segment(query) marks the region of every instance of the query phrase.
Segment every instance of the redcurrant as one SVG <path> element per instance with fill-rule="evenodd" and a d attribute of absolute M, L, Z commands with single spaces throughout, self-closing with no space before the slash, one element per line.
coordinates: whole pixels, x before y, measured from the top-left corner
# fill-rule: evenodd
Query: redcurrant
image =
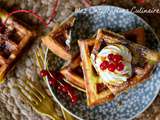
<path fill-rule="evenodd" d="M 47 70 L 41 70 L 40 73 L 40 77 L 44 77 L 49 75 L 47 74 L 49 74 Z"/>
<path fill-rule="evenodd" d="M 122 56 L 120 55 L 114 55 L 113 60 L 113 62 L 118 63 L 122 60 Z"/>
<path fill-rule="evenodd" d="M 117 66 L 117 68 L 115 68 L 119 71 L 122 71 L 124 69 L 124 65 L 121 61 Z"/>
<path fill-rule="evenodd" d="M 112 63 L 108 65 L 108 70 L 112 72 L 114 72 L 114 71 L 116 68 L 115 64 Z"/>
<path fill-rule="evenodd" d="M 72 95 L 72 96 L 71 100 L 74 105 L 77 101 L 78 99 L 79 98 L 75 95 Z"/>
<path fill-rule="evenodd" d="M 49 80 L 49 84 L 55 86 L 57 85 L 57 80 L 53 78 L 50 78 Z"/>
<path fill-rule="evenodd" d="M 109 54 L 108 57 L 109 60 L 112 61 L 114 56 L 113 54 Z"/>
<path fill-rule="evenodd" d="M 109 64 L 109 62 L 108 61 L 104 61 L 100 64 L 100 68 L 103 70 L 107 69 L 107 68 Z"/>

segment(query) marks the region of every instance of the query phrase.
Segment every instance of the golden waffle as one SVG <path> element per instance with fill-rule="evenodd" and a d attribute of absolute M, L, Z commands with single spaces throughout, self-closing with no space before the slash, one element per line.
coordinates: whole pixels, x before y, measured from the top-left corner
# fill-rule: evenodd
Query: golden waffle
<path fill-rule="evenodd" d="M 83 74 L 81 66 L 81 61 L 80 54 L 78 54 L 72 58 L 71 62 L 60 70 L 60 72 L 65 78 L 64 80 L 70 84 L 74 87 L 80 90 L 85 92 L 85 87 Z M 87 39 L 86 42 L 88 45 L 89 46 L 93 46 L 95 42 L 95 39 Z"/>
<path fill-rule="evenodd" d="M 81 64 L 80 66 L 81 60 L 79 53 L 78 55 L 74 57 L 68 65 L 61 69 L 61 73 L 65 78 L 64 80 L 79 90 L 84 91 L 85 91 L 84 80 L 81 74 L 81 77 L 79 73 L 79 72 L 76 71 L 81 71 Z M 122 33 L 126 38 L 131 39 L 131 40 L 137 42 L 135 43 L 143 44 L 144 46 L 145 42 L 145 38 L 144 35 L 145 37 L 144 29 L 142 28 L 135 28 L 135 29 L 128 31 L 124 33 Z M 95 42 L 95 39 L 87 39 L 86 42 L 89 46 L 93 46 Z"/>
<path fill-rule="evenodd" d="M 127 40 L 129 40 L 142 45 L 145 45 L 146 41 L 145 40 L 145 33 L 144 28 L 140 27 L 133 29 L 128 31 L 123 34 Z"/>
<path fill-rule="evenodd" d="M 69 45 L 67 45 L 67 42 L 70 42 L 70 30 L 74 23 L 75 19 L 75 17 L 69 17 L 68 19 L 64 21 L 59 25 L 55 25 L 55 26 L 51 32 L 52 33 L 50 33 L 46 36 L 42 38 L 42 40 L 43 44 L 47 46 L 53 53 L 63 59 L 68 61 L 71 60 L 72 56 L 70 52 L 69 51 Z"/>
<path fill-rule="evenodd" d="M 144 65 L 143 67 L 136 65 L 138 64 L 131 63 L 134 64 L 134 69 L 133 67 L 134 72 L 133 76 L 130 78 L 125 82 L 124 83 L 115 85 L 107 84 L 108 88 L 116 95 L 121 92 L 128 89 L 128 88 L 133 87 L 139 83 L 140 83 L 148 78 L 152 72 L 153 68 L 154 68 L 154 64 L 150 64 L 150 61 L 158 62 L 159 60 L 159 53 L 155 51 L 153 51 L 144 46 L 140 45 L 141 44 L 134 43 L 125 39 L 126 38 L 118 34 L 114 33 L 110 31 L 100 29 L 99 31 L 98 29 L 97 40 L 98 41 L 95 46 L 98 46 L 92 49 L 95 49 L 93 50 L 94 52 L 99 50 L 100 46 L 102 42 L 102 40 L 107 44 L 113 44 L 117 43 L 126 45 L 130 50 L 133 56 L 134 57 L 138 57 L 133 55 L 136 54 L 140 54 L 140 56 L 137 56 L 143 58 Z M 151 58 L 147 56 L 152 56 L 152 58 Z M 96 54 L 95 52 L 94 54 Z"/>
<path fill-rule="evenodd" d="M 22 51 L 22 49 L 31 41 L 30 37 L 31 38 L 35 36 L 35 32 L 33 32 L 28 29 L 22 25 L 13 18 L 9 18 L 7 22 L 7 27 L 4 28 L 6 29 L 2 29 L 0 35 L 0 83 L 4 82 L 3 81 L 3 79 L 6 74 L 12 66 L 15 61 Z M 2 11 L 0 13 L 0 20 L 1 24 L 6 20 L 7 14 L 6 12 Z"/>
<path fill-rule="evenodd" d="M 87 40 L 83 41 L 79 41 L 79 43 L 81 54 L 82 61 L 83 75 L 82 73 L 76 71 L 81 71 L 81 61 L 80 57 L 76 57 L 72 58 L 72 56 L 70 52 L 69 51 L 69 46 L 66 45 L 66 41 L 68 40 L 70 36 L 68 31 L 69 31 L 72 26 L 73 26 L 75 18 L 71 17 L 60 25 L 56 26 L 51 33 L 42 39 L 43 43 L 49 48 L 50 48 L 53 53 L 57 55 L 63 59 L 71 62 L 60 70 L 61 74 L 65 77 L 65 81 L 67 82 L 78 89 L 84 91 L 85 91 L 86 88 L 87 98 L 87 102 L 89 106 L 100 104 L 107 101 L 112 100 L 114 96 L 112 92 L 116 95 L 121 92 L 129 88 L 134 86 L 139 83 L 145 80 L 150 74 L 154 66 L 154 65 L 147 63 L 142 67 L 137 66 L 133 69 L 135 69 L 135 76 L 134 76 L 124 84 L 119 85 L 115 86 L 111 85 L 108 84 L 107 86 L 103 84 L 101 79 L 96 74 L 94 71 L 93 67 L 90 62 L 90 54 L 89 50 L 91 45 L 93 49 L 93 45 L 94 43 L 94 48 L 92 52 L 97 52 L 99 49 L 100 45 L 102 41 L 101 40 L 107 44 L 113 44 L 117 43 L 126 45 L 132 44 L 132 46 L 130 45 L 130 49 L 135 50 L 140 50 L 144 57 L 146 59 L 149 61 L 153 61 L 155 62 L 159 61 L 159 53 L 151 50 L 141 45 L 145 45 L 145 37 L 144 29 L 142 28 L 137 28 L 127 32 L 123 34 L 124 36 L 105 30 L 98 30 L 96 39 Z M 128 39 L 130 40 L 126 40 L 126 38 Z M 136 63 L 133 64 L 137 65 Z M 91 42 L 86 42 L 89 41 Z M 137 43 L 132 43 L 135 42 Z"/>
<path fill-rule="evenodd" d="M 111 91 L 110 91 L 106 85 L 104 85 L 101 79 L 96 73 L 92 65 L 90 58 L 90 55 L 93 47 L 92 45 L 92 49 L 87 43 L 87 40 L 79 40 L 78 42 L 80 50 L 81 57 L 82 61 L 82 69 L 83 71 L 85 84 L 87 97 L 87 102 L 88 106 L 93 106 L 104 103 L 105 102 L 112 100 L 114 97 L 114 96 Z M 97 41 L 95 40 L 94 40 L 95 42 Z"/>
<path fill-rule="evenodd" d="M 76 57 L 78 58 L 73 59 L 71 63 L 67 66 L 61 69 L 60 72 L 65 78 L 64 79 L 65 81 L 71 85 L 79 90 L 86 92 L 85 91 L 85 86 L 83 77 L 83 73 L 80 65 L 81 60 L 80 57 Z M 73 64 L 73 69 L 72 67 Z"/>
<path fill-rule="evenodd" d="M 140 44 L 138 44 L 134 42 L 128 40 L 123 36 L 119 34 L 112 32 L 108 30 L 103 29 L 99 29 L 97 34 L 98 34 L 97 38 L 99 39 L 103 39 L 106 43 L 110 44 L 114 44 L 118 43 L 119 44 L 123 44 L 129 47 L 131 51 L 136 51 L 140 53 L 142 57 L 146 58 L 146 60 L 154 62 L 159 62 L 160 60 L 160 53 L 156 51 L 151 50 L 148 48 Z"/>

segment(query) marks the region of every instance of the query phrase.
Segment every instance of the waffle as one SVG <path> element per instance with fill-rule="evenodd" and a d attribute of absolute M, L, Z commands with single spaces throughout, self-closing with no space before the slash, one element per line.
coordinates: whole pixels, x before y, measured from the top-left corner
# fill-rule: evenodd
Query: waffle
<path fill-rule="evenodd" d="M 82 61 L 82 68 L 84 76 L 85 85 L 86 89 L 87 100 L 87 104 L 89 107 L 101 104 L 108 101 L 112 100 L 114 97 L 114 96 L 111 91 L 110 91 L 106 85 L 104 85 L 101 79 L 97 74 L 93 68 L 90 58 L 90 54 L 92 50 L 93 46 L 91 47 L 87 44 L 86 40 L 79 40 L 78 42 L 80 49 L 80 53 Z M 95 41 L 96 43 L 96 40 Z"/>
<path fill-rule="evenodd" d="M 75 57 L 77 58 L 73 59 L 71 63 L 65 67 L 60 70 L 60 73 L 64 76 L 64 80 L 71 85 L 79 90 L 83 91 L 84 93 L 85 91 L 85 86 L 83 77 L 83 73 L 80 65 L 81 60 L 80 57 Z"/>
<path fill-rule="evenodd" d="M 118 34 L 114 33 L 110 31 L 99 29 L 101 30 L 98 30 L 97 38 L 97 42 L 93 51 L 93 54 L 97 54 L 95 53 L 100 50 L 100 46 L 102 43 L 102 41 L 106 43 L 107 44 L 113 44 L 117 43 L 122 44 L 128 47 L 130 50 L 133 56 L 132 56 L 134 60 L 135 58 L 138 60 L 140 60 L 136 58 L 136 57 L 143 58 L 143 66 L 139 66 L 136 62 L 132 63 L 132 66 L 134 66 L 133 71 L 134 69 L 134 72 L 131 78 L 130 78 L 125 82 L 121 83 L 123 84 L 110 85 L 112 84 L 107 84 L 108 88 L 111 90 L 114 95 L 116 95 L 129 88 L 133 87 L 138 84 L 145 80 L 149 77 L 152 72 L 153 68 L 154 68 L 155 64 L 151 64 L 150 61 L 159 62 L 159 52 L 158 52 L 151 50 L 144 46 L 130 41 L 125 39 L 125 37 Z M 138 56 L 133 54 L 139 54 Z M 138 62 L 142 62 L 142 61 L 138 61 Z M 149 56 L 151 57 L 148 57 Z"/>
<path fill-rule="evenodd" d="M 75 17 L 69 17 L 68 19 L 64 21 L 59 25 L 60 24 L 55 25 L 55 26 L 51 32 L 46 36 L 42 38 L 42 43 L 48 47 L 53 53 L 63 59 L 63 60 L 70 61 L 72 57 L 71 53 L 69 51 L 69 47 L 68 43 L 70 42 L 70 30 L 72 27 L 74 23 L 75 19 Z"/>
<path fill-rule="evenodd" d="M 102 39 L 107 43 L 110 44 L 123 44 L 127 46 L 128 46 L 131 51 L 132 52 L 137 51 L 135 52 L 141 53 L 139 54 L 147 60 L 151 62 L 159 62 L 160 60 L 160 53 L 156 51 L 152 50 L 151 50 L 148 48 L 142 45 L 131 41 L 126 39 L 125 37 L 119 34 L 111 32 L 111 31 L 103 29 L 99 29 L 97 35 L 98 33 L 97 37 L 99 40 Z"/>
<path fill-rule="evenodd" d="M 145 46 L 146 44 L 145 37 L 145 33 L 144 28 L 140 27 L 133 29 L 123 33 L 121 34 L 124 35 L 126 39 L 131 41 Z"/>
<path fill-rule="evenodd" d="M 31 43 L 31 38 L 35 36 L 35 32 L 31 31 L 18 22 L 19 21 L 14 18 L 9 18 L 7 22 L 7 26 L 3 29 L 1 29 L 0 36 L 0 82 L 1 84 L 4 80 L 4 76 L 6 75 L 13 65 L 13 64 L 16 60 L 20 54 L 21 52 L 22 54 L 22 50 L 30 41 Z M 1 10 L 0 17 L 0 19 L 1 25 L 3 21 L 4 22 L 7 16 L 7 14 L 6 12 Z"/>
<path fill-rule="evenodd" d="M 71 62 L 60 70 L 60 72 L 65 78 L 64 80 L 68 83 L 72 85 L 73 87 L 77 88 L 77 89 L 82 91 L 85 92 L 85 86 L 84 81 L 83 74 L 81 66 L 81 62 L 80 53 L 77 54 L 77 55 L 72 58 Z M 89 46 L 93 46 L 95 42 L 95 39 L 87 39 L 86 42 L 88 45 Z"/>
<path fill-rule="evenodd" d="M 61 73 L 65 78 L 64 80 L 68 83 L 70 84 L 79 90 L 84 91 L 85 91 L 84 80 L 81 74 L 81 77 L 80 75 L 77 71 L 82 68 L 80 68 L 81 59 L 79 54 L 74 57 L 73 58 L 70 63 L 71 64 L 69 64 L 61 69 L 60 71 Z M 144 35 L 145 37 L 144 29 L 142 28 L 135 28 L 135 29 L 128 31 L 124 33 L 122 33 L 126 38 L 131 40 L 139 44 L 145 45 L 145 39 Z M 87 39 L 86 42 L 89 46 L 93 46 L 95 43 L 95 39 Z"/>
<path fill-rule="evenodd" d="M 138 28 L 122 33 L 123 35 L 118 34 L 107 30 L 100 29 L 98 30 L 96 38 L 89 39 L 83 40 L 79 40 L 78 42 L 80 49 L 80 56 L 79 53 L 76 57 L 72 57 L 71 53 L 69 51 L 69 46 L 67 46 L 66 41 L 71 38 L 68 31 L 70 30 L 74 23 L 75 18 L 71 17 L 60 25 L 57 25 L 50 34 L 45 37 L 43 37 L 42 41 L 52 52 L 60 57 L 65 60 L 70 61 L 69 64 L 65 65 L 60 71 L 60 73 L 64 76 L 64 80 L 74 87 L 82 91 L 86 92 L 87 96 L 87 102 L 88 106 L 94 106 L 112 100 L 115 96 L 131 87 L 133 87 L 139 83 L 140 83 L 145 80 L 149 77 L 154 67 L 154 64 L 149 64 L 159 62 L 160 58 L 160 57 L 159 53 L 149 49 L 143 45 L 145 45 L 145 36 L 144 29 L 142 28 Z M 94 68 L 91 63 L 90 58 L 91 50 L 93 54 L 97 54 L 103 44 L 107 45 L 108 44 L 116 44 L 114 43 L 122 44 L 128 47 L 131 51 L 134 58 L 135 58 L 132 62 L 133 66 L 136 66 L 132 69 L 134 69 L 134 76 L 131 77 L 128 81 L 123 83 L 123 84 L 112 85 L 108 84 L 103 84 L 103 82 L 99 76 L 97 72 L 95 72 Z M 138 55 L 134 56 L 135 55 L 138 50 Z M 83 71 L 83 75 L 82 73 L 81 71 Z"/>

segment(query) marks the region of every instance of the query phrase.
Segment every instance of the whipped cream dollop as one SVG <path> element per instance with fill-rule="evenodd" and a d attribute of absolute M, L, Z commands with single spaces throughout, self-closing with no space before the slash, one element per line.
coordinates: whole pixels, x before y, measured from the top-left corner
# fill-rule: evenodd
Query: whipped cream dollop
<path fill-rule="evenodd" d="M 118 44 L 113 44 L 115 45 L 108 45 L 101 50 L 97 55 L 93 54 L 91 54 L 91 61 L 95 69 L 101 78 L 104 83 L 115 84 L 120 84 L 126 81 L 127 81 L 128 78 L 131 77 L 132 73 L 132 69 L 131 65 L 132 57 L 130 52 L 128 48 L 122 45 Z M 100 65 L 104 62 L 102 61 L 109 61 L 109 57 L 108 59 L 109 54 L 117 55 L 117 54 L 122 56 L 122 60 L 121 62 L 124 66 L 125 67 L 121 70 L 120 71 L 116 69 L 113 71 L 111 71 L 107 69 L 101 69 Z"/>

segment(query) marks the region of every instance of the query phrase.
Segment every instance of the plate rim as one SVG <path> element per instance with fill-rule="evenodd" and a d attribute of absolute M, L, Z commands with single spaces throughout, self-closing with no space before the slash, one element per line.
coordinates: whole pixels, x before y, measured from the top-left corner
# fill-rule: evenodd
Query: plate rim
<path fill-rule="evenodd" d="M 92 6 L 88 8 L 84 8 L 79 11 L 73 13 L 69 16 L 75 15 L 77 13 L 81 12 L 83 10 L 98 8 L 103 7 L 101 8 L 106 7 L 111 7 L 116 9 L 120 9 L 124 10 L 124 11 L 129 13 L 130 14 L 135 16 L 139 19 L 150 29 L 157 40 L 158 42 L 158 44 L 160 44 L 160 40 L 151 26 L 142 18 L 136 14 L 132 12 L 128 11 L 127 10 L 127 9 L 117 6 L 109 5 L 98 5 L 96 6 Z M 50 85 L 49 86 L 49 81 L 47 77 L 46 78 L 46 82 L 50 92 L 53 98 L 58 104 L 62 108 L 71 115 L 77 119 L 81 120 L 85 120 L 81 118 L 73 113 L 69 110 L 63 105 L 61 103 L 57 98 L 52 89 Z M 160 86 L 156 92 L 155 96 L 153 98 L 145 108 L 144 106 L 144 109 L 136 114 L 130 118 L 126 119 L 129 120 L 133 120 L 131 119 L 135 118 L 145 111 L 153 102 L 159 93 L 160 89 Z"/>

